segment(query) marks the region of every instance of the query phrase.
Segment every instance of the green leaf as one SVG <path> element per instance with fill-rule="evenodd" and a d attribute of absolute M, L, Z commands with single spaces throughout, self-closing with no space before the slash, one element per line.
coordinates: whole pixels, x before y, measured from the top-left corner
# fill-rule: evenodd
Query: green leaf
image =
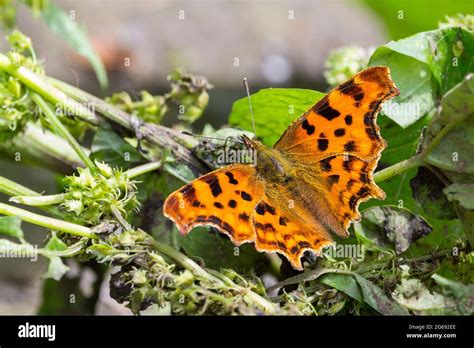
<path fill-rule="evenodd" d="M 263 89 L 251 95 L 252 108 L 254 115 L 257 135 L 260 140 L 268 146 L 272 146 L 279 138 L 293 120 L 300 116 L 325 95 L 316 91 L 304 89 L 278 88 L 270 88 L 268 89 Z M 248 131 L 252 131 L 252 123 L 249 109 L 248 98 L 243 98 L 234 102 L 229 118 L 229 123 Z"/>
<path fill-rule="evenodd" d="M 430 70 L 438 85 L 442 95 L 462 80 L 469 72 L 473 72 L 474 67 L 472 63 L 472 57 L 474 53 L 474 36 L 471 32 L 458 28 L 452 28 L 442 29 L 420 33 L 404 39 L 390 43 L 384 46 L 394 51 L 404 55 L 412 57 L 421 62 L 425 63 Z"/>
<path fill-rule="evenodd" d="M 452 297 L 456 299 L 457 309 L 461 315 L 474 315 L 474 284 L 465 285 L 459 282 L 445 278 L 437 274 L 431 276 L 439 286 L 443 289 L 445 294 Z"/>
<path fill-rule="evenodd" d="M 458 201 L 463 208 L 468 209 L 474 210 L 474 183 L 466 184 L 458 183 L 454 183 L 443 190 L 450 202 L 451 201 Z"/>
<path fill-rule="evenodd" d="M 2 234 L 20 239 L 24 239 L 24 235 L 23 232 L 21 228 L 21 220 L 19 217 L 15 216 L 2 216 L 4 217 L 0 217 L 0 234 Z"/>
<path fill-rule="evenodd" d="M 383 291 L 378 286 L 361 276 L 355 273 L 347 274 L 338 274 L 334 273 L 324 275 L 319 279 L 325 284 L 345 293 L 349 296 L 359 301 L 367 304 L 378 312 L 384 315 L 409 315 L 408 311 L 398 303 L 388 298 Z"/>
<path fill-rule="evenodd" d="M 63 251 L 67 249 L 67 245 L 60 239 L 57 237 L 56 233 L 53 233 L 45 247 L 46 250 L 53 251 Z"/>
<path fill-rule="evenodd" d="M 57 281 L 59 281 L 62 277 L 69 269 L 69 267 L 65 265 L 62 261 L 60 257 L 56 256 L 51 256 L 53 257 L 49 257 L 50 260 L 48 268 L 47 273 L 45 273 L 43 277 L 46 278 L 51 278 Z"/>
<path fill-rule="evenodd" d="M 352 276 L 344 274 L 333 273 L 325 274 L 319 278 L 319 281 L 338 290 L 343 292 L 352 298 L 353 298 L 360 302 L 363 302 L 363 297 L 359 286 L 355 278 Z"/>
<path fill-rule="evenodd" d="M 457 126 L 448 133 L 443 138 L 428 155 L 427 161 L 431 164 L 446 171 L 472 174 L 474 173 L 474 166 L 471 160 L 471 156 L 474 150 L 474 142 L 473 138 L 474 130 L 474 120 L 472 116 L 474 112 L 474 81 L 473 74 L 468 74 L 463 81 L 446 93 L 441 102 L 441 111 L 438 118 L 434 119 L 436 123 L 431 126 L 432 132 L 428 135 L 432 138 L 437 135 L 442 128 L 449 124 L 457 124 Z M 468 181 L 472 182 L 472 178 Z M 454 181 L 460 181 L 455 179 Z M 447 173 L 445 174 L 450 177 Z"/>
<path fill-rule="evenodd" d="M 122 139 L 121 137 L 111 130 L 99 128 L 95 134 L 93 139 L 91 148 L 92 152 L 90 156 L 92 160 L 104 161 L 105 163 L 112 164 L 123 169 L 128 168 L 133 164 L 141 161 L 141 157 L 137 150 L 131 145 Z"/>
<path fill-rule="evenodd" d="M 382 112 L 388 117 L 394 121 L 403 128 L 408 127 L 420 119 L 434 107 L 435 93 L 433 86 L 433 78 L 427 66 L 413 58 L 399 53 L 393 50 L 388 45 L 378 48 L 374 53 L 369 62 L 369 66 L 376 66 L 381 65 L 389 67 L 393 81 L 399 90 L 401 94 L 383 105 Z"/>
<path fill-rule="evenodd" d="M 365 303 L 369 305 L 380 313 L 386 315 L 409 315 L 408 311 L 398 303 L 396 301 L 390 300 L 380 288 L 360 275 L 354 273 L 353 277 L 354 276 L 360 286 L 362 295 Z"/>
<path fill-rule="evenodd" d="M 465 173 L 474 174 L 474 161 L 472 161 L 472 155 L 474 152 L 474 123 L 469 121 L 470 122 L 463 122 L 447 134 L 442 140 L 429 154 L 426 159 L 430 164 L 439 168 L 460 173 Z"/>
<path fill-rule="evenodd" d="M 244 244 L 238 247 L 233 245 L 227 237 L 217 232 L 213 232 L 206 228 L 198 227 L 185 236 L 179 234 L 178 239 L 179 246 L 182 247 L 188 256 L 199 259 L 208 267 L 217 269 L 222 268 L 230 268 L 236 270 L 249 270 L 255 267 L 258 261 L 263 259 L 263 255 L 257 252 L 253 244 Z"/>
<path fill-rule="evenodd" d="M 378 121 L 381 128 L 381 134 L 388 144 L 388 148 L 383 151 L 381 159 L 379 163 L 379 168 L 383 168 L 395 164 L 412 156 L 415 154 L 422 129 L 428 124 L 431 118 L 427 115 L 410 126 L 404 129 L 386 116 L 380 115 Z M 410 180 L 416 175 L 417 169 L 412 169 L 382 182 L 378 184 L 386 193 L 386 198 L 383 202 L 376 200 L 370 200 L 360 206 L 361 211 L 371 206 L 388 205 L 395 205 L 404 207 L 416 214 L 423 213 L 420 205 L 413 199 L 410 184 Z"/>
<path fill-rule="evenodd" d="M 470 73 L 464 79 L 464 80 L 455 86 L 444 95 L 441 101 L 441 111 L 438 122 L 442 124 L 446 124 L 450 122 L 462 120 L 474 113 L 474 98 L 471 97 L 474 95 L 474 74 Z"/>
<path fill-rule="evenodd" d="M 185 183 L 189 182 L 195 179 L 196 177 L 190 168 L 186 164 L 179 161 L 176 161 L 171 164 L 172 163 L 165 163 L 163 166 L 166 172 Z"/>
<path fill-rule="evenodd" d="M 445 185 L 432 171 L 424 167 L 419 167 L 417 174 L 410 182 L 410 185 L 413 192 L 413 198 L 422 206 L 424 211 L 429 215 L 437 219 L 446 220 L 456 219 L 456 214 L 453 206 L 443 192 Z"/>
<path fill-rule="evenodd" d="M 471 58 L 474 54 L 474 35 L 468 31 L 458 28 L 449 28 L 420 33 L 398 41 L 392 42 L 378 48 L 370 59 L 369 66 L 380 65 L 388 66 L 391 70 L 392 77 L 396 85 L 400 90 L 400 95 L 384 105 L 383 112 L 404 128 L 414 123 L 433 108 L 437 99 L 458 83 L 470 72 L 474 72 L 474 65 Z"/>
<path fill-rule="evenodd" d="M 48 2 L 48 4 L 41 13 L 46 23 L 50 28 L 54 32 L 65 39 L 68 44 L 79 54 L 85 57 L 89 62 L 94 70 L 102 89 L 106 89 L 108 85 L 106 70 L 99 56 L 94 52 L 90 43 L 84 30 L 79 27 L 77 23 L 73 20 L 61 9 L 52 2 Z"/>
<path fill-rule="evenodd" d="M 431 228 L 425 220 L 406 209 L 396 207 L 384 206 L 382 207 L 375 207 L 365 210 L 362 214 L 362 220 L 354 222 L 354 229 L 357 233 L 375 241 L 380 247 L 386 247 L 389 242 L 394 243 L 396 253 L 400 254 L 407 250 L 411 244 L 415 241 L 431 232 Z"/>

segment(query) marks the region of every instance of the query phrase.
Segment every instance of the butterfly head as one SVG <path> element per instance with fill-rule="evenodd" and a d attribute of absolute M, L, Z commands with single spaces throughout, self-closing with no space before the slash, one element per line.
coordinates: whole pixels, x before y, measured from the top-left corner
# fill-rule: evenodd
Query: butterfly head
<path fill-rule="evenodd" d="M 257 139 L 256 137 L 252 138 L 248 137 L 248 136 L 244 134 L 241 136 L 241 140 L 246 147 L 250 150 L 256 150 L 260 144 L 261 145 L 262 145 Z"/>

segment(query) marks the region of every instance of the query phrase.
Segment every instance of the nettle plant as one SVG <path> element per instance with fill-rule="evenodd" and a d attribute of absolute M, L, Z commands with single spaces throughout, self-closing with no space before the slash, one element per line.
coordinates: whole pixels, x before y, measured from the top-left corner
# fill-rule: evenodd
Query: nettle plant
<path fill-rule="evenodd" d="M 338 240 L 335 250 L 328 249 L 318 258 L 306 256 L 304 272 L 297 273 L 276 255 L 260 254 L 249 244 L 236 247 L 224 236 L 208 228 L 197 228 L 184 238 L 162 214 L 162 204 L 167 195 L 183 184 L 223 164 L 217 158 L 225 149 L 241 146 L 234 142 L 189 137 L 181 131 L 192 131 L 192 124 L 205 113 L 210 85 L 206 79 L 178 70 L 169 76 L 170 93 L 156 96 L 144 91 L 136 101 L 123 91 L 103 100 L 45 74 L 29 39 L 16 30 L 7 37 L 11 50 L 0 55 L 0 148 L 6 157 L 24 163 L 31 160 L 54 169 L 61 178 L 61 193 L 51 195 L 38 193 L 7 178 L 0 176 L 0 191 L 11 198 L 8 204 L 0 203 L 0 231 L 5 237 L 0 242 L 1 254 L 28 252 L 50 259 L 45 277 L 60 280 L 68 270 L 66 259 L 103 264 L 114 269 L 110 283 L 110 295 L 137 314 L 151 306 L 166 308 L 173 314 L 372 314 L 395 315 L 422 314 L 474 314 L 474 308 L 474 164 L 474 102 L 474 36 L 470 16 L 449 20 L 434 31 L 424 32 L 375 48 L 372 53 L 356 47 L 343 48 L 329 55 L 325 77 L 334 86 L 369 65 L 387 65 L 401 94 L 384 107 L 378 121 L 387 144 L 374 179 L 388 195 L 385 201 L 372 200 L 361 205 L 362 219 L 351 226 L 351 238 Z M 309 89 L 263 89 L 251 96 L 257 133 L 264 143 L 271 146 L 291 121 L 322 97 L 323 93 Z M 208 137 L 234 139 L 252 129 L 247 100 L 243 98 L 234 103 L 229 119 L 229 127 L 216 130 L 208 124 L 202 134 Z M 42 226 L 50 232 L 45 246 L 35 247 L 25 239 L 21 227 L 22 221 Z M 164 115 L 176 119 L 172 128 L 161 125 Z M 33 213 L 28 207 L 38 207 L 43 213 Z"/>

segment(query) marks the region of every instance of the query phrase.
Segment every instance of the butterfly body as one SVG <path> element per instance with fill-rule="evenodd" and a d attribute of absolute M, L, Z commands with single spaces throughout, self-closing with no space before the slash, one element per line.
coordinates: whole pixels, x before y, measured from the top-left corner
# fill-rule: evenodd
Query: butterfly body
<path fill-rule="evenodd" d="M 388 69 L 384 67 L 372 67 L 361 72 L 332 91 L 291 124 L 273 148 L 269 148 L 256 139 L 242 138 L 249 150 L 257 151 L 256 164 L 234 164 L 218 169 L 195 180 L 170 195 L 164 203 L 164 214 L 175 222 L 182 233 L 187 233 L 196 225 L 212 225 L 230 237 L 234 244 L 239 245 L 246 242 L 254 242 L 258 251 L 279 252 L 287 258 L 295 269 L 302 269 L 300 258 L 306 250 L 318 253 L 325 247 L 332 244 L 331 232 L 347 237 L 349 224 L 359 217 L 358 204 L 372 197 L 382 199 L 386 196 L 371 178 L 381 152 L 386 145 L 379 132 L 375 119 L 383 101 L 397 95 L 398 91 L 391 80 Z"/>

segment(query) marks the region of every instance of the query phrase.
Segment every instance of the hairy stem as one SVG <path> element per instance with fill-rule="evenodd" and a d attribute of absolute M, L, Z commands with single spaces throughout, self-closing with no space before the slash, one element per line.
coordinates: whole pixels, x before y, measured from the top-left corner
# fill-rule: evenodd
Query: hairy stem
<path fill-rule="evenodd" d="M 60 104 L 65 112 L 73 114 L 89 122 L 97 124 L 99 123 L 97 118 L 94 113 L 79 103 L 72 99 L 63 92 L 52 86 L 46 82 L 44 80 L 41 76 L 22 66 L 17 66 L 10 61 L 8 57 L 3 54 L 0 54 L 0 69 L 17 78 L 24 84 L 32 90 L 36 92 L 47 100 L 55 104 Z"/>
<path fill-rule="evenodd" d="M 1 192 L 9 196 L 22 196 L 20 195 L 29 196 L 37 196 L 40 194 L 39 193 L 8 179 L 4 177 L 0 176 L 0 192 Z"/>
<path fill-rule="evenodd" d="M 149 123 L 143 123 L 135 116 L 127 113 L 119 108 L 109 104 L 98 98 L 80 89 L 63 82 L 50 77 L 44 78 L 53 86 L 59 89 L 76 100 L 89 105 L 106 118 L 137 134 L 137 137 L 141 137 L 158 146 L 170 149 L 173 154 L 179 159 L 183 160 L 193 172 L 197 176 L 208 172 L 208 168 L 183 144 L 187 144 L 187 139 L 182 133 L 163 126 Z"/>
<path fill-rule="evenodd" d="M 94 170 L 96 168 L 94 164 L 90 159 L 88 155 L 84 152 L 81 146 L 60 121 L 55 113 L 42 97 L 35 93 L 31 93 L 31 97 L 42 111 L 45 116 L 51 124 L 54 129 L 64 138 L 65 138 L 70 145 L 81 159 L 86 165 L 89 169 Z"/>
<path fill-rule="evenodd" d="M 131 179 L 160 168 L 162 165 L 162 161 L 155 161 L 157 162 L 152 162 L 142 165 L 133 168 L 126 171 L 125 174 Z"/>
<path fill-rule="evenodd" d="M 26 196 L 33 197 L 31 196 L 40 197 L 42 196 L 39 193 L 6 178 L 0 176 L 0 192 L 5 194 L 9 196 Z M 40 208 L 50 214 L 59 217 L 63 215 L 56 207 L 48 206 L 41 206 Z"/>
<path fill-rule="evenodd" d="M 47 217 L 27 211 L 26 210 L 9 205 L 0 203 L 0 214 L 12 216 L 19 216 L 22 220 L 47 228 L 67 233 L 78 236 L 85 237 L 92 239 L 99 239 L 95 234 L 93 234 L 90 228 L 60 220 Z"/>
<path fill-rule="evenodd" d="M 423 159 L 419 154 L 410 158 L 395 164 L 391 166 L 379 171 L 375 173 L 373 178 L 376 183 L 379 183 L 391 178 L 392 177 L 400 174 L 408 170 L 419 167 L 423 164 Z"/>
<path fill-rule="evenodd" d="M 42 156 L 49 156 L 61 162 L 74 167 L 84 166 L 85 165 L 81 159 L 69 144 L 64 139 L 45 129 L 39 127 L 32 123 L 27 123 L 21 135 L 14 138 L 13 141 L 14 145 L 19 143 L 24 145 L 30 152 L 38 153 L 40 158 L 45 158 Z M 89 150 L 82 148 L 82 151 L 87 154 Z"/>
<path fill-rule="evenodd" d="M 14 203 L 23 204 L 31 206 L 40 206 L 53 205 L 58 204 L 63 202 L 65 198 L 65 193 L 50 195 L 30 195 L 26 196 L 24 195 L 11 197 L 9 201 Z"/>

